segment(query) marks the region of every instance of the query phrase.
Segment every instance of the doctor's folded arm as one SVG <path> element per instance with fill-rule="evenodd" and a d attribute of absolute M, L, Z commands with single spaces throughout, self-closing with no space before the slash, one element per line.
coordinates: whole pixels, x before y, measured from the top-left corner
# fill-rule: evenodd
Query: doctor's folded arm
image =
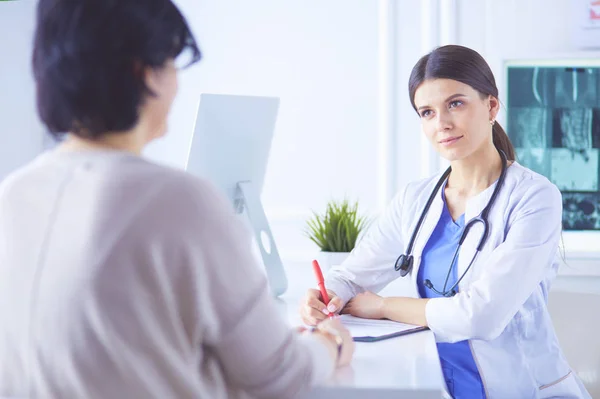
<path fill-rule="evenodd" d="M 449 45 L 438 48 L 421 58 L 413 68 L 409 83 L 410 100 L 421 121 L 422 129 L 436 151 L 450 163 L 450 167 L 442 174 L 412 182 L 403 187 L 343 264 L 331 270 L 325 278 L 330 298 L 328 310 L 365 318 L 386 319 L 429 327 L 435 336 L 447 394 L 454 398 L 591 398 L 582 382 L 568 364 L 556 336 L 547 305 L 548 293 L 561 261 L 562 202 L 560 190 L 547 179 L 516 162 L 513 148 L 507 135 L 495 119 L 499 109 L 498 92 L 493 75 L 487 63 L 477 52 L 461 46 Z M 300 311 L 305 324 L 314 324 L 325 318 L 325 308 L 318 290 L 309 290 Z M 383 297 L 376 294 L 396 278 L 411 279 L 395 297 Z"/>

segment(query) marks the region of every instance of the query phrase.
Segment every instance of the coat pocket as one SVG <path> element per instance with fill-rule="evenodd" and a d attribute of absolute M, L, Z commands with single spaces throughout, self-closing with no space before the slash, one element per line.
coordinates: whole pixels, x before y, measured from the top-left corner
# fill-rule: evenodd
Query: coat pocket
<path fill-rule="evenodd" d="M 566 375 L 554 381 L 539 387 L 539 398 L 542 399 L 556 398 L 567 399 L 575 399 L 588 398 L 588 397 L 579 384 L 575 375 L 571 370 Z"/>

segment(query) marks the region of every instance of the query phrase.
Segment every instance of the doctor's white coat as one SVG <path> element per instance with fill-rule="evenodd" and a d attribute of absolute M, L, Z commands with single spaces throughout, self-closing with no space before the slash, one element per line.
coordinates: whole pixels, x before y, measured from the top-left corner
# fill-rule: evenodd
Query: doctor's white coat
<path fill-rule="evenodd" d="M 580 380 L 570 368 L 560 348 L 547 307 L 547 298 L 550 284 L 556 275 L 559 263 L 558 251 L 562 225 L 562 202 L 560 190 L 547 179 L 515 162 L 507 168 L 506 178 L 488 217 L 490 228 L 487 242 L 459 286 L 459 292 L 453 298 L 431 298 L 426 307 L 427 322 L 438 342 L 454 342 L 468 340 L 488 398 L 590 398 Z M 383 215 L 340 267 L 333 269 L 327 276 L 326 285 L 345 302 L 364 290 L 377 292 L 401 275 L 393 269 L 397 257 L 405 251 L 420 215 L 440 175 L 409 184 L 397 194 Z M 400 294 L 409 297 L 419 297 L 416 281 L 422 252 L 440 217 L 444 204 L 438 191 L 413 247 L 414 263 L 412 271 L 406 278 L 412 279 L 411 290 Z M 471 260 L 483 229 L 479 222 L 470 231 L 459 254 L 457 275 L 461 276 Z M 465 222 L 478 216 L 488 202 L 495 187 L 495 183 L 466 203 Z"/>

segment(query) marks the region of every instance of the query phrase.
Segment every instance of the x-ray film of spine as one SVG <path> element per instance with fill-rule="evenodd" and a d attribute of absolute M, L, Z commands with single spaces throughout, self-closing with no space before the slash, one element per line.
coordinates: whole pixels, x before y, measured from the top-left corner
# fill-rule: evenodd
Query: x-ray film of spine
<path fill-rule="evenodd" d="M 597 106 L 598 96 L 598 82 L 599 72 L 597 68 L 556 68 L 554 72 L 555 78 L 554 82 L 555 86 L 555 93 L 554 106 L 558 108 L 591 108 Z"/>
<path fill-rule="evenodd" d="M 600 108 L 594 108 L 592 114 L 592 147 L 595 148 L 600 148 Z"/>
<path fill-rule="evenodd" d="M 552 146 L 552 132 L 550 129 L 552 123 L 551 116 L 551 109 L 538 107 L 517 107 L 510 110 L 511 116 L 508 124 L 508 128 L 513 138 L 513 144 L 515 147 L 528 148 L 548 148 Z"/>
<path fill-rule="evenodd" d="M 593 110 L 590 108 L 574 108 L 570 109 L 559 109 L 555 110 L 553 124 L 554 130 L 554 147 L 561 147 L 576 150 L 588 149 L 592 148 L 592 122 Z"/>
<path fill-rule="evenodd" d="M 565 148 L 556 148 L 551 150 L 552 155 L 551 164 L 551 175 L 550 180 L 556 184 L 561 191 L 588 191 L 593 192 L 598 191 L 598 159 L 599 149 L 573 150 Z"/>
<path fill-rule="evenodd" d="M 507 131 L 515 148 L 518 161 L 525 166 L 549 178 L 562 192 L 564 205 L 563 226 L 566 230 L 600 230 L 600 67 L 596 66 L 577 67 L 563 66 L 533 66 L 509 66 L 507 76 L 508 90 Z"/>
<path fill-rule="evenodd" d="M 600 230 L 600 193 L 568 193 L 563 193 L 563 228 L 566 230 Z"/>
<path fill-rule="evenodd" d="M 553 102 L 555 95 L 552 84 L 554 79 L 553 70 L 550 68 L 528 67 L 525 68 L 519 67 L 509 68 L 508 75 L 509 88 L 508 95 L 508 100 L 510 107 L 553 107 Z"/>
<path fill-rule="evenodd" d="M 517 158 L 521 164 L 526 166 L 535 172 L 545 176 L 551 176 L 552 156 L 552 149 L 548 148 L 524 148 L 516 147 L 515 150 Z"/>

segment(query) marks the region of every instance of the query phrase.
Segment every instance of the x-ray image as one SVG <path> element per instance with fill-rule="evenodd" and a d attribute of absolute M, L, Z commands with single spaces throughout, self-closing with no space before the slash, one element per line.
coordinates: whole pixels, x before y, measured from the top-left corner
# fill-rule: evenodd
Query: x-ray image
<path fill-rule="evenodd" d="M 512 107 L 544 107 L 553 106 L 554 95 L 553 84 L 554 75 L 552 68 L 524 67 L 513 67 L 508 70 L 509 91 L 508 96 L 508 101 Z"/>
<path fill-rule="evenodd" d="M 507 132 L 515 148 L 518 162 L 551 180 L 562 192 L 564 204 L 563 225 L 566 230 L 600 230 L 600 66 L 571 67 L 567 65 L 551 66 L 542 66 L 536 65 L 526 66 L 522 64 L 508 67 L 507 76 L 508 81 Z"/>
<path fill-rule="evenodd" d="M 508 121 L 508 129 L 511 133 L 514 147 L 529 148 L 544 148 L 551 147 L 551 142 L 552 132 L 550 128 L 552 123 L 551 116 L 551 110 L 547 108 L 531 107 L 519 107 L 510 109 L 510 117 Z"/>
<path fill-rule="evenodd" d="M 600 148 L 600 108 L 595 108 L 597 109 L 593 109 L 592 116 L 592 147 L 595 148 Z"/>
<path fill-rule="evenodd" d="M 516 147 L 515 149 L 517 160 L 520 164 L 525 165 L 535 172 L 545 176 L 550 176 L 551 172 L 552 158 L 552 149 L 546 148 L 522 148 Z"/>
<path fill-rule="evenodd" d="M 600 193 L 563 193 L 563 228 L 567 230 L 600 230 Z"/>
<path fill-rule="evenodd" d="M 592 108 L 598 105 L 599 76 L 599 72 L 597 68 L 570 68 L 555 68 L 554 72 L 555 76 L 555 95 L 554 106 L 558 108 Z"/>
<path fill-rule="evenodd" d="M 598 191 L 598 159 L 599 149 L 573 150 L 565 148 L 551 150 L 552 155 L 551 160 L 551 171 L 550 180 L 557 185 L 561 191 L 588 191 L 593 192 Z"/>
<path fill-rule="evenodd" d="M 553 126 L 554 146 L 559 147 L 568 148 L 574 150 L 587 149 L 592 148 L 592 122 L 593 110 L 590 108 L 574 108 L 570 109 L 559 109 L 555 110 L 554 115 Z"/>

